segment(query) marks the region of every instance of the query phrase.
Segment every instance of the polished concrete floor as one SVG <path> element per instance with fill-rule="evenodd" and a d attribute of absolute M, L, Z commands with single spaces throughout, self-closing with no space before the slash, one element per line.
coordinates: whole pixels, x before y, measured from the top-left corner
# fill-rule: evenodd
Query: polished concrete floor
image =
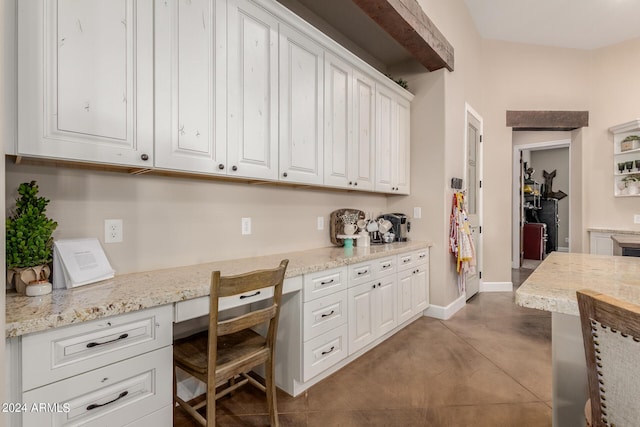
<path fill-rule="evenodd" d="M 513 293 L 484 293 L 476 296 L 450 320 L 442 321 L 424 317 L 416 321 L 341 370 L 294 399 L 282 392 L 277 395 L 281 426 L 453 426 L 530 427 L 551 425 L 551 318 L 549 313 L 515 306 Z M 218 401 L 217 426 L 268 426 L 265 397 L 250 386 Z M 175 426 L 188 427 L 197 425 L 180 410 L 176 410 Z M 521 284 L 532 270 L 513 270 L 513 285 Z"/>

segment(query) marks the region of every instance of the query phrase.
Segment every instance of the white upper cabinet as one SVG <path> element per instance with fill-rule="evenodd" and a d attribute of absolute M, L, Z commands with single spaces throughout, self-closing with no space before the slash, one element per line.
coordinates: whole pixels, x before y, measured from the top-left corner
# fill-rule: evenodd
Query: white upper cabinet
<path fill-rule="evenodd" d="M 378 191 L 399 194 L 409 194 L 409 129 L 410 111 L 409 102 L 390 90 L 378 84 L 376 90 L 376 181 L 375 190 Z"/>
<path fill-rule="evenodd" d="M 280 181 L 313 184 L 323 184 L 323 95 L 324 50 L 320 45 L 286 25 L 280 24 L 280 65 L 279 69 L 280 81 Z"/>
<path fill-rule="evenodd" d="M 228 159 L 229 175 L 242 176 L 276 180 L 278 177 L 278 22 L 275 17 L 247 0 L 228 0 L 228 43 L 227 48 L 228 62 Z"/>
<path fill-rule="evenodd" d="M 331 186 L 348 187 L 353 186 L 353 181 L 349 181 L 351 169 L 351 146 L 353 142 L 353 71 L 351 65 L 327 52 L 325 56 L 325 78 L 324 87 L 325 109 L 324 120 L 325 124 L 324 157 L 324 183 Z"/>
<path fill-rule="evenodd" d="M 224 2 L 212 2 L 208 0 L 169 0 L 155 4 L 155 115 L 155 148 L 156 152 L 155 163 L 156 167 L 203 173 L 226 173 L 225 103 L 225 15 Z"/>
<path fill-rule="evenodd" d="M 350 178 L 358 190 L 374 190 L 375 156 L 375 83 L 373 79 L 357 70 L 354 70 L 354 102 L 353 125 L 353 142 L 351 146 L 351 174 Z"/>
<path fill-rule="evenodd" d="M 375 109 L 374 80 L 356 70 L 348 63 L 327 52 L 325 52 L 325 129 L 324 156 L 325 162 L 324 181 L 325 185 L 363 190 L 373 190 L 375 142 Z"/>
<path fill-rule="evenodd" d="M 124 0 L 20 0 L 18 7 L 18 154 L 104 163 L 152 167 L 153 161 L 153 0 L 128 1 Z"/>

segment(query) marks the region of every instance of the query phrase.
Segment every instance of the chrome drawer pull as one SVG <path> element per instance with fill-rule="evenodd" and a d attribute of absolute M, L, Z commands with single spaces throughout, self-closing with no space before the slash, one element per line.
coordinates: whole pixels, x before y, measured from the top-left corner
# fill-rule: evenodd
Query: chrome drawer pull
<path fill-rule="evenodd" d="M 128 395 L 128 391 L 122 391 L 118 397 L 108 402 L 101 404 L 92 404 L 86 407 L 87 411 L 101 407 L 108 405 L 115 402 L 120 399 Z"/>
<path fill-rule="evenodd" d="M 325 282 L 325 281 L 320 282 L 321 285 L 324 285 L 329 284 L 334 282 L 334 279 L 332 279 L 330 280 Z"/>
<path fill-rule="evenodd" d="M 333 346 L 327 351 L 325 351 L 321 352 L 321 355 L 325 355 L 331 353 L 335 348 L 335 346 Z"/>
<path fill-rule="evenodd" d="M 403 262 L 404 263 L 410 262 L 412 260 L 410 259 L 404 259 Z"/>
<path fill-rule="evenodd" d="M 98 343 L 100 342 L 92 342 L 87 344 L 86 346 L 87 348 L 91 348 L 96 346 L 108 344 L 119 340 L 125 339 L 128 337 L 128 333 L 123 333 L 125 334 L 121 334 L 118 338 L 104 342 Z"/>
<path fill-rule="evenodd" d="M 362 275 L 368 273 L 368 270 L 364 270 L 364 271 L 357 272 L 357 275 Z"/>
<path fill-rule="evenodd" d="M 258 291 L 253 294 L 249 295 L 242 295 L 238 298 L 243 299 L 253 297 L 258 295 L 262 292 L 260 291 Z"/>
<path fill-rule="evenodd" d="M 386 264 L 381 266 L 383 267 L 381 268 L 385 269 L 391 267 L 391 264 Z"/>
<path fill-rule="evenodd" d="M 333 314 L 334 314 L 335 311 L 333 309 L 330 313 L 326 314 L 322 314 L 321 316 L 322 318 L 330 316 Z"/>
<path fill-rule="evenodd" d="M 426 255 L 425 254 L 421 254 L 419 257 L 420 259 L 425 258 Z"/>

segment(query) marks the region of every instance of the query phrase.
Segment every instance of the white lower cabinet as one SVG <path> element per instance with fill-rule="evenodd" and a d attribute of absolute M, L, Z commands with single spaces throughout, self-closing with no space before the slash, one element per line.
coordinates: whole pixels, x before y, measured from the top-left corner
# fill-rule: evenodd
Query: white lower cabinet
<path fill-rule="evenodd" d="M 389 275 L 379 279 L 353 287 L 348 289 L 349 331 L 349 354 L 353 354 L 379 337 L 392 330 L 397 325 L 396 306 L 396 275 Z"/>
<path fill-rule="evenodd" d="M 23 419 L 23 426 L 27 427 L 80 425 L 87 426 L 123 426 L 161 409 L 171 403 L 172 389 L 172 347 L 168 346 L 156 351 L 148 353 L 91 371 L 23 393 L 23 402 L 27 408 L 38 408 L 44 403 L 48 406 L 36 411 L 30 410 L 25 413 Z M 170 425 L 170 420 L 165 420 L 159 425 Z"/>
<path fill-rule="evenodd" d="M 412 318 L 417 314 L 422 312 L 429 307 L 429 269 L 428 258 L 429 250 L 426 249 L 399 256 L 400 262 L 400 270 L 398 274 L 398 293 L 397 298 L 398 320 L 399 325 Z M 405 265 L 401 266 L 404 261 Z"/>
<path fill-rule="evenodd" d="M 158 307 L 100 319 L 26 335 L 19 338 L 19 346 L 9 346 L 10 372 L 20 372 L 12 375 L 15 384 L 11 387 L 21 391 L 22 402 L 27 409 L 22 415 L 22 426 L 110 426 L 144 425 L 141 420 L 155 420 L 153 425 L 170 427 L 172 402 L 172 330 L 173 312 L 171 304 Z"/>

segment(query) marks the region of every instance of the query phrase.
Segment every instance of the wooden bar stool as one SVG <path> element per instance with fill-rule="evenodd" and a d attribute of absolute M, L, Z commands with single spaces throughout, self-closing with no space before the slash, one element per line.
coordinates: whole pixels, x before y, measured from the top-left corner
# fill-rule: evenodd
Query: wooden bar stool
<path fill-rule="evenodd" d="M 174 341 L 174 400 L 202 425 L 215 426 L 215 401 L 248 382 L 266 392 L 271 426 L 279 426 L 276 402 L 276 389 L 274 375 L 276 338 L 284 277 L 289 260 L 283 260 L 277 268 L 252 272 L 240 275 L 221 277 L 219 270 L 212 273 L 210 301 L 209 330 Z M 218 317 L 219 298 L 245 295 L 259 291 L 267 293 L 273 290 L 273 298 L 270 305 L 233 318 L 220 321 Z M 206 400 L 192 406 L 179 397 L 176 392 L 176 367 L 202 381 L 206 384 Z M 265 363 L 266 387 L 247 374 L 251 369 Z M 269 323 L 266 337 L 262 336 L 250 328 Z M 206 405 L 206 419 L 196 411 Z M 216 387 L 226 383 L 230 385 L 216 394 Z"/>

